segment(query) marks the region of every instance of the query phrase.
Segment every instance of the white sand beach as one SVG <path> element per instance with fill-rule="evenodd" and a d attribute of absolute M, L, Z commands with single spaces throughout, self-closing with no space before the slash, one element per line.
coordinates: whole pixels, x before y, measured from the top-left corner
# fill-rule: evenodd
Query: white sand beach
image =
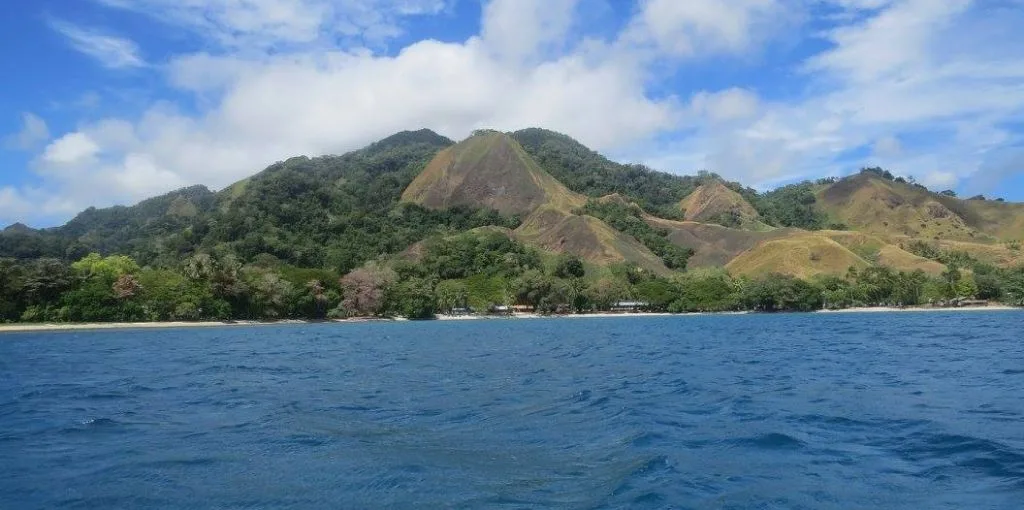
<path fill-rule="evenodd" d="M 195 321 L 84 323 L 0 324 L 0 333 L 63 331 L 131 329 L 197 328 L 222 327 L 243 327 L 330 323 L 334 324 L 380 322 L 405 322 L 409 320 L 398 316 L 397 318 L 367 318 L 333 319 L 316 321 L 300 320 L 256 321 Z M 699 312 L 675 314 L 671 313 L 599 313 L 556 315 L 545 315 L 526 313 L 518 313 L 510 315 L 437 315 L 436 319 L 442 321 L 496 320 L 521 319 L 545 319 L 554 318 L 577 319 L 612 318 L 678 317 L 721 315 L 744 315 L 757 313 L 748 311 L 734 312 Z M 835 310 L 821 310 L 814 312 L 831 314 L 848 313 L 956 312 L 1005 311 L 1024 310 L 1023 308 L 999 305 L 951 308 L 917 307 L 900 308 L 894 307 L 863 307 Z"/>

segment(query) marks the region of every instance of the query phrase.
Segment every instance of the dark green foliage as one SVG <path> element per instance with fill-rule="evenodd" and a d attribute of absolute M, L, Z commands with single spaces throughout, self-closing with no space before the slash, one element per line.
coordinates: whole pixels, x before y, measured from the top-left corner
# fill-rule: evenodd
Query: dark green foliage
<path fill-rule="evenodd" d="M 645 307 L 647 310 L 660 312 L 668 310 L 671 304 L 680 298 L 680 287 L 667 280 L 658 278 L 659 279 L 651 279 L 637 284 L 634 288 L 634 294 L 639 301 L 646 303 Z"/>
<path fill-rule="evenodd" d="M 527 270 L 541 268 L 541 260 L 538 252 L 500 232 L 483 231 L 463 233 L 458 235 L 433 239 L 427 242 L 425 253 L 420 263 L 425 274 L 444 280 L 465 278 L 479 274 L 490 276 L 515 276 Z"/>
<path fill-rule="evenodd" d="M 738 299 L 745 309 L 768 312 L 791 311 L 811 311 L 820 309 L 823 303 L 823 298 L 820 289 L 808 282 L 784 275 L 769 275 L 763 278 L 742 282 Z"/>
<path fill-rule="evenodd" d="M 670 305 L 669 311 L 676 312 L 717 312 L 733 310 L 738 307 L 738 288 L 733 280 L 724 272 L 710 274 L 690 274 L 680 281 L 680 292 L 677 300 Z"/>
<path fill-rule="evenodd" d="M 764 194 L 756 201 L 752 203 L 767 223 L 778 226 L 801 228 L 811 230 L 818 230 L 824 227 L 826 222 L 825 216 L 816 210 L 815 205 L 814 184 L 808 181 L 800 183 L 784 186 Z"/>
<path fill-rule="evenodd" d="M 583 262 L 578 256 L 571 254 L 563 254 L 558 257 L 553 274 L 556 277 L 565 279 L 578 278 L 585 276 L 585 270 Z"/>
<path fill-rule="evenodd" d="M 895 181 L 898 179 L 890 171 L 883 169 L 879 167 L 872 167 L 870 168 L 862 168 L 860 173 L 873 175 L 884 179 L 890 181 Z"/>
<path fill-rule="evenodd" d="M 603 202 L 592 200 L 575 213 L 593 216 L 602 220 L 614 228 L 635 238 L 643 244 L 655 254 L 660 257 L 668 268 L 681 270 L 685 269 L 689 259 L 693 254 L 693 250 L 679 247 L 667 240 L 668 232 L 662 229 L 657 229 L 649 225 L 642 217 L 642 210 L 634 206 L 630 206 L 613 201 Z"/>
<path fill-rule="evenodd" d="M 412 319 L 428 319 L 434 317 L 437 306 L 437 301 L 434 294 L 434 284 L 429 280 L 417 278 L 412 278 L 397 283 L 391 291 L 392 295 L 391 309 L 395 314 Z"/>

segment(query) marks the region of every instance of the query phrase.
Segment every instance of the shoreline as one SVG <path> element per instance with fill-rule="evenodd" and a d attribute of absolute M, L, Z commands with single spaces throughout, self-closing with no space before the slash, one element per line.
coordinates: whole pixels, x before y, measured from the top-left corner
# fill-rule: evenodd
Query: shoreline
<path fill-rule="evenodd" d="M 237 321 L 195 321 L 80 323 L 0 324 L 0 334 L 9 333 L 116 330 L 131 329 L 152 329 L 242 327 L 320 324 L 351 324 L 381 322 L 409 322 L 408 318 L 364 318 L 311 320 L 291 319 L 272 321 L 241 320 Z M 681 313 L 653 312 L 621 313 L 600 313 L 557 315 L 551 316 L 527 313 L 521 313 L 505 316 L 475 315 L 448 315 L 438 314 L 434 320 L 441 321 L 510 320 L 519 319 L 550 319 L 554 318 L 569 319 L 712 316 L 725 315 L 748 315 L 762 313 L 750 311 L 734 311 L 732 312 L 703 312 Z M 1007 311 L 1018 311 L 1024 308 L 1004 305 L 955 307 L 945 308 L 921 307 L 898 308 L 894 307 L 862 307 L 834 310 L 819 310 L 805 313 L 835 314 L 858 313 L 962 312 Z"/>
<path fill-rule="evenodd" d="M 942 307 L 907 307 L 903 308 L 895 307 L 856 307 L 844 309 L 831 310 L 825 309 L 816 311 L 811 313 L 824 313 L 828 314 L 841 313 L 888 313 L 893 312 L 898 313 L 921 312 L 968 312 L 991 311 L 1003 311 L 1024 310 L 1024 308 L 1005 305 L 993 305 L 989 306 Z"/>

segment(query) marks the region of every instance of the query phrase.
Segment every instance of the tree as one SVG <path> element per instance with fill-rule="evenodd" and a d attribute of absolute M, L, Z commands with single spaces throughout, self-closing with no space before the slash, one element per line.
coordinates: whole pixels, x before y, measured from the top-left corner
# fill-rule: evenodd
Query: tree
<path fill-rule="evenodd" d="M 588 292 L 589 288 L 586 281 L 582 278 L 575 278 L 567 281 L 566 290 L 568 303 L 574 312 L 581 313 L 589 309 L 591 305 Z"/>
<path fill-rule="evenodd" d="M 385 309 L 387 293 L 390 286 L 394 284 L 396 276 L 390 269 L 371 265 L 354 270 L 343 277 L 338 281 L 342 289 L 342 295 L 341 308 L 346 316 L 372 316 L 380 314 Z"/>
<path fill-rule="evenodd" d="M 756 280 L 744 281 L 741 286 L 740 301 L 749 309 L 769 312 L 782 311 L 809 311 L 820 309 L 823 303 L 822 290 L 807 282 L 786 275 L 772 274 Z"/>
<path fill-rule="evenodd" d="M 16 260 L 3 257 L 0 261 L 0 322 L 5 321 L 18 320 L 24 312 L 25 304 L 24 294 L 25 274 L 25 267 Z"/>
<path fill-rule="evenodd" d="M 669 306 L 669 311 L 676 312 L 692 312 L 723 311 L 735 309 L 738 305 L 737 285 L 725 271 L 702 270 L 683 275 L 677 282 L 679 290 L 678 298 Z"/>
<path fill-rule="evenodd" d="M 585 274 L 585 270 L 583 262 L 577 255 L 571 254 L 563 254 L 558 257 L 553 275 L 558 278 L 568 279 L 573 278 L 582 278 Z"/>
<path fill-rule="evenodd" d="M 941 276 L 941 280 L 943 284 L 942 291 L 942 295 L 944 299 L 951 299 L 958 296 L 959 285 L 963 276 L 958 266 L 954 264 L 949 264 Z"/>
<path fill-rule="evenodd" d="M 1012 305 L 1019 306 L 1024 306 L 1024 266 L 1020 266 L 1008 271 L 1004 281 L 1004 301 Z"/>
<path fill-rule="evenodd" d="M 588 299 L 597 310 L 607 311 L 617 302 L 631 298 L 631 291 L 628 284 L 622 279 L 611 277 L 603 277 L 588 288 L 587 295 Z"/>
<path fill-rule="evenodd" d="M 305 286 L 307 300 L 312 306 L 305 306 L 305 312 L 311 317 L 317 319 L 323 319 L 326 315 L 328 306 L 330 301 L 323 283 L 319 280 L 314 279 L 307 282 Z"/>
<path fill-rule="evenodd" d="M 413 278 L 397 283 L 392 291 L 391 303 L 392 311 L 398 315 L 411 319 L 426 319 L 434 317 L 436 309 L 435 289 L 430 281 L 422 278 Z"/>
<path fill-rule="evenodd" d="M 643 281 L 635 286 L 634 291 L 637 299 L 647 304 L 648 309 L 654 311 L 664 311 L 668 309 L 670 305 L 679 298 L 679 288 L 667 280 L 660 278 Z"/>
<path fill-rule="evenodd" d="M 274 319 L 289 315 L 289 305 L 292 300 L 293 286 L 288 282 L 284 280 L 276 272 L 265 272 L 258 269 L 251 284 L 253 300 L 256 307 L 255 313 L 257 317 Z"/>
<path fill-rule="evenodd" d="M 96 253 L 91 253 L 84 258 L 76 262 L 71 265 L 72 269 L 82 277 L 92 279 L 114 282 L 121 276 L 127 274 L 137 274 L 140 269 L 138 265 L 132 258 L 122 255 L 118 255 L 103 257 Z"/>
<path fill-rule="evenodd" d="M 454 308 L 464 307 L 468 306 L 469 292 L 466 282 L 459 280 L 445 280 L 438 283 L 435 288 L 435 295 L 438 310 L 443 313 L 450 314 Z"/>
<path fill-rule="evenodd" d="M 137 296 L 142 289 L 142 286 L 136 276 L 131 274 L 121 274 L 115 282 L 112 287 L 115 297 L 122 300 L 129 300 Z"/>

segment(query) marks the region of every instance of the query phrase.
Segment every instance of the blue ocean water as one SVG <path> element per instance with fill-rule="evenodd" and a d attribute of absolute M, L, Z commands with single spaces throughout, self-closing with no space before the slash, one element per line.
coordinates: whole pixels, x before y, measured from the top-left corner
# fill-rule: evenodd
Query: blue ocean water
<path fill-rule="evenodd" d="M 0 507 L 5 508 L 704 508 L 1024 508 L 1024 312 L 707 316 L 352 324 L 0 335 Z"/>

